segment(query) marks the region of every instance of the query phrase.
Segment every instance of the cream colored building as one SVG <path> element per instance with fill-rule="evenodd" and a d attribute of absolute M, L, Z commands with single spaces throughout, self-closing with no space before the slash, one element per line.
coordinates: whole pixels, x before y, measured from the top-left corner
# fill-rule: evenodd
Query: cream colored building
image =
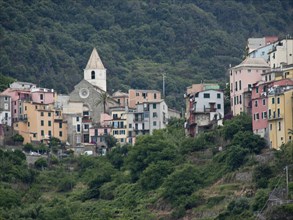
<path fill-rule="evenodd" d="M 272 50 L 272 51 L 269 52 L 270 67 L 273 69 L 282 67 L 284 65 L 288 65 L 293 64 L 293 39 L 284 39 L 276 43 Z"/>
<path fill-rule="evenodd" d="M 271 147 L 275 149 L 280 149 L 281 145 L 287 143 L 288 141 L 292 141 L 292 134 L 289 134 L 289 129 L 293 129 L 293 85 L 289 86 L 281 86 L 275 87 L 270 89 L 269 93 L 268 104 L 268 114 L 269 132 L 269 136 Z"/>

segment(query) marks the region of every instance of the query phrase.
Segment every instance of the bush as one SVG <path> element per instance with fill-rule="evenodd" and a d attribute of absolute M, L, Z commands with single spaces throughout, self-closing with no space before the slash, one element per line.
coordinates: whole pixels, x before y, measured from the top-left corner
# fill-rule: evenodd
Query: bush
<path fill-rule="evenodd" d="M 253 134 L 251 131 L 240 131 L 233 137 L 232 142 L 232 144 L 241 146 L 243 148 L 247 149 L 251 152 L 258 153 L 260 153 L 261 150 L 267 146 L 266 141 L 258 135 Z"/>
<path fill-rule="evenodd" d="M 270 167 L 266 165 L 260 165 L 256 167 L 255 168 L 253 174 L 253 179 L 256 184 L 256 187 L 259 188 L 266 188 L 268 185 L 269 178 L 273 177 L 272 176 L 272 171 Z"/>
<path fill-rule="evenodd" d="M 49 166 L 48 165 L 46 158 L 45 160 L 45 158 L 41 158 L 39 159 L 34 163 L 36 164 L 34 164 L 37 169 L 41 169 Z"/>
<path fill-rule="evenodd" d="M 143 172 L 140 177 L 139 182 L 142 187 L 147 190 L 154 189 L 158 187 L 162 184 L 165 177 L 173 171 L 172 163 L 168 161 L 158 161 L 160 162 L 150 164 Z"/>
<path fill-rule="evenodd" d="M 24 151 L 28 153 L 28 152 L 35 151 L 35 149 L 33 145 L 29 143 L 26 143 L 23 148 Z"/>
<path fill-rule="evenodd" d="M 17 134 L 16 133 L 13 137 L 12 135 L 12 140 L 16 143 L 21 143 L 25 140 L 24 139 L 21 135 Z"/>
<path fill-rule="evenodd" d="M 234 200 L 231 202 L 229 204 L 227 208 L 230 213 L 234 215 L 240 214 L 246 210 L 250 209 L 249 208 L 249 204 L 247 199 L 245 198 L 241 198 Z"/>
<path fill-rule="evenodd" d="M 5 188 L 0 187 L 0 207 L 9 208 L 10 208 L 14 206 L 19 206 L 21 203 L 21 198 L 20 193 L 17 192 L 11 189 Z"/>
<path fill-rule="evenodd" d="M 72 178 L 74 177 L 68 176 L 66 177 L 65 177 L 61 179 L 59 184 L 58 187 L 58 191 L 61 192 L 67 192 L 72 190 L 75 185 L 76 184 L 74 179 Z"/>
<path fill-rule="evenodd" d="M 253 211 L 260 211 L 262 209 L 266 202 L 269 196 L 269 192 L 268 194 L 267 190 L 261 189 L 259 190 L 258 190 L 254 198 L 254 200 L 252 204 L 252 207 Z"/>
<path fill-rule="evenodd" d="M 188 164 L 184 165 L 181 169 L 175 170 L 172 174 L 168 176 L 163 185 L 165 189 L 163 193 L 163 196 L 171 201 L 173 204 L 177 204 L 180 199 L 185 198 L 191 195 L 195 190 L 199 188 L 199 187 L 202 182 L 202 180 L 199 174 L 199 171 L 193 166 Z"/>

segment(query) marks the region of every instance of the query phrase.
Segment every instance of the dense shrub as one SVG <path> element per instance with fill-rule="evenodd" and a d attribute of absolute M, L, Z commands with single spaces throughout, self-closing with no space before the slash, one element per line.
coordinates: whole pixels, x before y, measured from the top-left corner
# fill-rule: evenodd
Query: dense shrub
<path fill-rule="evenodd" d="M 163 185 L 165 189 L 163 195 L 166 198 L 170 200 L 173 204 L 177 204 L 181 199 L 185 200 L 184 198 L 190 196 L 193 192 L 199 188 L 202 182 L 202 180 L 199 171 L 194 166 L 187 164 L 182 167 L 181 168 L 176 170 L 171 174 L 167 177 Z"/>

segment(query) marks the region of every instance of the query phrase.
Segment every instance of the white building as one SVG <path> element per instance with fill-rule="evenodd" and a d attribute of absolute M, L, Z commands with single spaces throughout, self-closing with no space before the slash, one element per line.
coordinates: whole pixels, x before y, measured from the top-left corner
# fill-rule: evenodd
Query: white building
<path fill-rule="evenodd" d="M 0 124 L 11 126 L 12 125 L 11 108 L 12 103 L 11 102 L 11 97 L 7 95 L 0 95 Z"/>
<path fill-rule="evenodd" d="M 273 47 L 271 52 L 269 52 L 270 66 L 272 69 L 277 68 L 281 68 L 284 64 L 287 65 L 293 64 L 293 39 L 284 39 L 275 44 L 275 46 Z"/>
<path fill-rule="evenodd" d="M 152 134 L 154 130 L 166 128 L 169 116 L 168 115 L 168 107 L 164 100 L 159 100 L 157 101 L 152 101 L 140 103 L 136 105 L 136 110 L 134 114 L 134 130 L 136 134 L 136 135 L 143 134 Z"/>

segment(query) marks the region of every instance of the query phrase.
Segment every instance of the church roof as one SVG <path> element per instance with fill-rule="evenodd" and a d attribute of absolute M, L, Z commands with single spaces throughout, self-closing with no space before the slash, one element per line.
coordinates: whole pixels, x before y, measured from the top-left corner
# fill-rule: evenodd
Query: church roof
<path fill-rule="evenodd" d="M 247 57 L 242 63 L 232 68 L 245 67 L 264 67 L 269 68 L 269 64 L 262 58 L 255 58 Z"/>
<path fill-rule="evenodd" d="M 94 48 L 89 59 L 85 69 L 105 69 L 103 64 L 97 51 L 96 48 Z"/>

